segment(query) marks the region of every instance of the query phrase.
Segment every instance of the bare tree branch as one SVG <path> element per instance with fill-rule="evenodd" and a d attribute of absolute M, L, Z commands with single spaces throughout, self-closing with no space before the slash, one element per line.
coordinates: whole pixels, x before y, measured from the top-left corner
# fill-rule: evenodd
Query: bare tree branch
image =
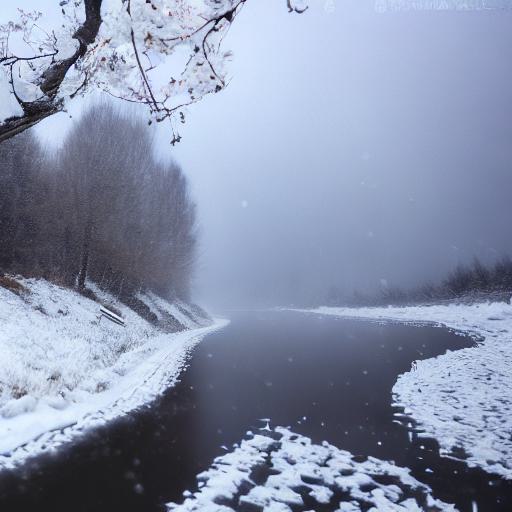
<path fill-rule="evenodd" d="M 307 5 L 302 8 L 292 5 L 292 0 L 287 0 L 287 5 L 289 13 L 290 12 L 294 12 L 300 14 L 304 13 L 308 8 L 308 6 Z"/>
<path fill-rule="evenodd" d="M 73 29 L 67 32 L 65 44 L 69 44 L 69 36 L 76 41 L 69 57 L 59 58 L 59 49 L 64 47 L 53 31 L 41 41 L 31 36 L 33 27 L 43 30 L 36 23 L 42 13 L 21 11 L 20 21 L 0 26 L 0 66 L 5 66 L 13 102 L 12 116 L 0 122 L 0 142 L 10 138 L 65 108 L 67 100 L 94 87 L 123 100 L 148 105 L 152 121 L 170 120 L 173 133 L 173 144 L 182 138 L 175 132 L 173 121 L 184 122 L 183 108 L 225 88 L 227 84 L 225 66 L 231 52 L 221 52 L 221 42 L 247 0 L 223 0 L 195 2 L 180 0 L 121 0 L 104 11 L 105 21 L 101 17 L 102 0 L 74 0 L 74 16 L 63 13 L 70 27 L 79 26 L 71 36 Z M 189 53 L 189 57 L 178 81 L 171 77 L 168 83 L 161 85 L 149 73 L 158 66 L 152 64 L 152 55 L 156 55 L 155 63 L 175 54 L 178 47 Z M 26 56 L 14 55 L 9 51 L 9 37 L 12 32 L 22 33 L 24 41 L 35 54 Z M 295 0 L 286 0 L 290 12 L 302 13 L 306 9 L 297 6 Z M 148 60 L 150 65 L 145 69 L 141 60 L 143 54 Z M 172 107 L 171 100 L 179 99 L 180 105 Z M 83 11 L 85 7 L 85 21 L 81 23 Z M 126 52 L 126 44 L 134 50 Z"/>

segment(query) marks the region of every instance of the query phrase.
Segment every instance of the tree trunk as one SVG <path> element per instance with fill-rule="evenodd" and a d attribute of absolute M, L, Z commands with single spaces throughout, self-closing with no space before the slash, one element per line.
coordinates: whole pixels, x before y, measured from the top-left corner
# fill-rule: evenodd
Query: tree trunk
<path fill-rule="evenodd" d="M 82 254 L 80 268 L 78 276 L 77 286 L 80 291 L 84 290 L 86 281 L 88 268 L 89 264 L 90 251 L 90 247 L 92 235 L 92 221 L 89 220 L 86 225 L 84 231 L 84 237 L 82 249 Z"/>
<path fill-rule="evenodd" d="M 22 115 L 9 118 L 0 123 L 0 142 L 15 136 L 38 123 L 42 120 L 64 109 L 64 101 L 58 95 L 60 87 L 68 72 L 85 54 L 88 48 L 95 40 L 102 22 L 101 15 L 102 0 L 84 0 L 85 14 L 85 20 L 78 28 L 72 37 L 78 41 L 78 48 L 72 56 L 63 60 L 53 61 L 48 68 L 44 71 L 39 79 L 39 87 L 44 94 L 44 98 L 29 102 L 18 99 L 23 111 Z"/>

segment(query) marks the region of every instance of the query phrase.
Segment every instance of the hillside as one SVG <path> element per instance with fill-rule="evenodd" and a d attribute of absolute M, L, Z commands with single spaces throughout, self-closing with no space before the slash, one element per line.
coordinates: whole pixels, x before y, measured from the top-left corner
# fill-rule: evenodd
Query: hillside
<path fill-rule="evenodd" d="M 0 289 L 0 351 L 2 355 L 0 362 L 0 466 L 8 466 L 47 447 L 54 446 L 89 427 L 126 412 L 148 401 L 176 379 L 186 362 L 189 351 L 207 333 L 219 326 L 197 307 L 177 301 L 172 304 L 153 294 L 139 294 L 137 304 L 151 313 L 145 318 L 89 282 L 86 296 L 43 280 L 2 277 Z M 99 315 L 102 305 L 116 312 L 126 322 L 123 327 Z M 56 437 L 54 432 L 66 429 Z"/>

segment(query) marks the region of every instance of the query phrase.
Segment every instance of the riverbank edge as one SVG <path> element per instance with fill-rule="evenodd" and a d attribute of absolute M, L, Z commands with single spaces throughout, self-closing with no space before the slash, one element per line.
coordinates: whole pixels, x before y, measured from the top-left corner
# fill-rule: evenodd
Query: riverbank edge
<path fill-rule="evenodd" d="M 45 453 L 55 452 L 58 447 L 101 425 L 149 403 L 168 388 L 176 384 L 181 373 L 187 366 L 191 351 L 207 335 L 227 325 L 230 321 L 223 319 L 212 319 L 181 302 L 171 303 L 149 296 L 145 298 L 152 310 L 167 321 L 179 322 L 182 331 L 171 333 L 151 324 L 125 305 L 115 301 L 116 310 L 124 319 L 125 327 L 98 316 L 100 304 L 69 289 L 42 280 L 18 279 L 24 289 L 21 294 L 0 287 L 0 345 L 3 355 L 0 374 L 3 393 L 12 393 L 12 387 L 17 387 L 22 379 L 25 386 L 22 396 L 5 401 L 0 409 L 0 470 L 16 468 L 30 458 Z M 61 374 L 54 378 L 45 378 L 53 368 L 56 372 L 69 370 L 71 375 Z M 79 379 L 74 390 L 69 385 L 71 378 Z M 102 299 L 114 303 L 113 298 L 103 293 Z M 105 357 L 105 362 L 97 359 L 101 356 Z M 110 365 L 104 366 L 106 361 L 112 361 Z"/>
<path fill-rule="evenodd" d="M 204 337 L 226 326 L 230 322 L 225 319 L 215 319 L 213 325 L 172 335 L 166 335 L 166 347 L 161 348 L 136 369 L 132 374 L 123 379 L 109 391 L 99 395 L 89 403 L 72 406 L 58 417 L 51 418 L 44 428 L 35 436 L 30 434 L 19 444 L 9 451 L 0 454 L 0 470 L 13 469 L 30 459 L 44 453 L 54 453 L 59 447 L 76 439 L 93 429 L 142 407 L 148 405 L 165 391 L 178 383 L 180 374 L 186 369 L 191 352 Z M 38 422 L 37 413 L 29 413 L 21 418 L 30 422 Z"/>
<path fill-rule="evenodd" d="M 352 308 L 321 307 L 314 309 L 293 309 L 293 311 L 380 322 L 395 322 L 419 326 L 443 327 L 475 339 L 475 346 L 446 353 L 433 358 L 415 361 L 410 371 L 399 375 L 393 389 L 393 405 L 403 408 L 400 420 L 404 419 L 403 415 L 414 418 L 416 435 L 421 438 L 434 438 L 439 444 L 441 454 L 463 461 L 471 467 L 477 467 L 506 479 L 512 479 L 512 306 L 505 303 L 482 303 L 469 305 L 442 305 L 398 307 Z"/>

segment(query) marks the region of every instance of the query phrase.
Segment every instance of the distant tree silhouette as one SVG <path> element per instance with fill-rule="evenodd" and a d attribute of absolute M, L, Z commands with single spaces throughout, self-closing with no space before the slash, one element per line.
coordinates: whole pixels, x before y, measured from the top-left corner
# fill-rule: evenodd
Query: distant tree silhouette
<path fill-rule="evenodd" d="M 510 300 L 512 293 L 512 260 L 507 256 L 497 261 L 494 265 L 486 266 L 476 257 L 470 266 L 459 264 L 440 284 L 426 283 L 420 286 L 408 290 L 390 286 L 383 287 L 378 294 L 369 295 L 357 291 L 350 297 L 344 297 L 340 292 L 338 301 L 334 304 L 333 296 L 330 290 L 327 296 L 327 303 L 331 305 L 349 306 L 354 307 L 368 306 L 399 305 L 433 303 L 448 300 L 465 300 L 469 301 L 491 297 L 495 300 Z"/>
<path fill-rule="evenodd" d="M 61 150 L 55 153 L 45 153 L 29 131 L 0 145 L 0 271 L 45 277 L 84 290 L 89 279 L 127 301 L 134 301 L 139 290 L 151 290 L 162 296 L 187 298 L 195 261 L 196 241 L 196 219 L 195 206 L 189 196 L 186 178 L 176 164 L 157 161 L 153 155 L 153 141 L 145 122 L 104 104 L 98 104 L 85 113 L 68 134 Z"/>

